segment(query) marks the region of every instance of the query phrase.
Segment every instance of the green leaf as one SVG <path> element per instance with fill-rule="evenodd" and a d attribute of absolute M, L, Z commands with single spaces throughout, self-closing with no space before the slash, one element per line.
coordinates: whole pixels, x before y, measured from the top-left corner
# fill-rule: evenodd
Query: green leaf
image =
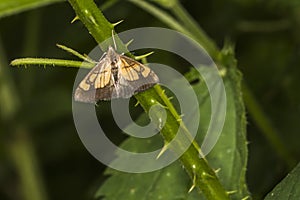
<path fill-rule="evenodd" d="M 103 199 L 111 200 L 118 199 L 134 200 L 139 199 L 186 199 L 188 188 L 191 181 L 177 161 L 169 166 L 157 171 L 146 173 L 141 173 L 135 174 L 119 172 L 115 170 L 111 169 L 107 169 L 106 174 L 110 176 L 105 183 L 96 194 L 96 197 L 104 197 Z M 153 138 L 145 140 L 134 138 L 129 138 L 121 145 L 121 149 L 122 148 L 133 151 L 137 149 L 140 151 L 152 150 L 156 146 L 161 146 L 162 140 L 163 139 L 158 136 L 153 137 Z M 147 117 L 144 115 L 139 119 L 142 120 Z M 122 160 L 118 160 L 119 162 Z"/>
<path fill-rule="evenodd" d="M 61 2 L 65 0 L 1 0 L 0 3 L 0 18 L 6 16 L 19 13 L 23 11 L 24 11 L 47 5 L 51 4 L 52 3 Z"/>
<path fill-rule="evenodd" d="M 242 75 L 237 68 L 232 49 L 229 46 L 229 49 L 225 49 L 221 51 L 222 62 L 226 67 L 223 79 L 225 85 L 227 104 L 225 123 L 220 137 L 217 144 L 208 156 L 209 163 L 215 168 L 220 168 L 219 176 L 221 183 L 223 183 L 228 190 L 236 192 L 231 195 L 231 199 L 242 199 L 249 195 L 246 183 L 246 172 L 248 149 L 247 151 L 246 128 L 246 122 L 245 109 L 242 97 L 241 88 Z"/>
<path fill-rule="evenodd" d="M 227 103 L 225 123 L 217 143 L 214 147 L 212 151 L 208 154 L 207 159 L 211 167 L 215 169 L 219 169 L 218 176 L 222 184 L 228 191 L 232 191 L 231 198 L 234 199 L 242 199 L 249 195 L 246 183 L 246 174 L 247 156 L 246 125 L 245 110 L 241 94 L 241 73 L 237 70 L 233 55 L 222 55 L 227 58 L 229 63 L 226 66 L 230 66 L 227 70 L 223 79 L 225 87 Z M 193 86 L 197 94 L 200 105 L 201 116 L 200 125 L 200 130 L 198 131 L 197 138 L 198 143 L 203 140 L 203 133 L 206 133 L 209 124 L 210 116 L 210 103 L 208 95 L 204 96 L 203 95 L 207 90 L 202 82 Z M 195 70 L 193 70 L 186 75 L 192 82 L 200 78 L 195 77 Z"/>
<path fill-rule="evenodd" d="M 244 106 L 242 100 L 240 87 L 241 75 L 237 70 L 234 63 L 231 64 L 232 68 L 228 69 L 224 81 L 227 99 L 227 112 L 226 119 L 222 133 L 214 149 L 209 153 L 207 158 L 210 165 L 216 169 L 220 168 L 218 175 L 223 186 L 229 191 L 236 191 L 231 197 L 234 199 L 241 199 L 249 195 L 245 180 L 245 176 L 247 157 L 246 133 L 245 129 L 246 123 Z M 103 199 L 158 199 L 160 196 L 163 199 L 187 199 L 191 200 L 198 199 L 205 199 L 203 195 L 196 189 L 191 193 L 187 193 L 192 184 L 192 182 L 182 168 L 180 162 L 177 161 L 167 167 L 155 172 L 140 174 L 133 174 L 120 172 L 110 169 L 106 170 L 106 174 L 110 176 L 95 195 L 98 197 L 106 197 Z M 197 142 L 200 144 L 203 139 L 203 133 L 206 133 L 210 120 L 211 105 L 208 91 L 205 83 L 201 78 L 196 70 L 192 70 L 185 75 L 189 81 L 196 82 L 193 86 L 194 91 L 196 92 L 199 103 L 199 107 L 195 104 L 195 109 L 200 109 L 201 113 L 201 117 L 200 128 L 196 137 Z M 158 137 L 145 140 L 146 139 L 128 138 L 120 147 L 130 151 L 139 152 L 148 152 L 162 146 L 162 139 Z M 143 122 L 147 121 L 146 115 L 142 115 L 137 122 Z M 121 158 L 117 158 L 118 162 L 122 162 Z M 177 81 L 174 81 L 175 86 Z"/>
<path fill-rule="evenodd" d="M 265 200 L 283 200 L 281 199 L 288 200 L 296 200 L 300 199 L 300 186 L 299 188 L 300 182 L 300 163 L 280 182 L 266 197 Z"/>

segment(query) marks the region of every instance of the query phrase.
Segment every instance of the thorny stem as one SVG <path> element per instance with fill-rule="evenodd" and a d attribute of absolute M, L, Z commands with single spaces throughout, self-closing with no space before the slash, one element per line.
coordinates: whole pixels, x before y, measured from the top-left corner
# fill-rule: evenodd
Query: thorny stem
<path fill-rule="evenodd" d="M 192 144 L 182 155 L 180 159 L 192 180 L 195 180 L 195 185 L 200 188 L 207 199 L 212 200 L 220 199 L 224 200 L 229 199 L 228 195 L 223 187 L 220 183 L 214 171 L 209 166 L 206 160 L 199 157 L 199 148 Z M 185 127 L 179 119 L 178 121 L 178 115 L 172 104 L 162 90 L 158 85 L 135 96 L 146 112 L 149 112 L 151 106 L 159 104 L 166 107 L 167 116 L 167 120 L 161 132 L 161 133 L 164 138 L 166 143 L 170 142 L 176 135 L 177 131 Z M 109 23 L 103 15 L 98 9 L 95 3 L 91 0 L 69 0 L 69 1 L 76 13 L 76 14 L 89 31 L 89 32 L 99 44 L 104 40 L 110 37 L 113 29 L 113 25 Z M 117 45 L 122 47 L 121 50 L 126 48 L 124 44 L 119 40 Z M 179 148 L 181 147 L 180 141 L 176 141 Z M 160 122 L 154 120 L 157 124 Z M 104 48 L 108 47 L 107 43 Z M 157 116 L 158 119 L 161 116 Z"/>
<path fill-rule="evenodd" d="M 168 6 L 164 5 L 165 1 L 161 1 L 157 0 L 157 3 L 168 8 L 182 23 L 179 23 L 167 13 L 163 11 L 157 9 L 151 4 L 145 1 L 141 0 L 128 0 L 133 3 L 143 8 L 158 18 L 166 24 L 176 30 L 186 34 L 190 36 L 200 43 L 207 51 L 210 55 L 216 62 L 220 62 L 220 52 L 217 47 L 205 33 L 202 29 L 186 11 L 182 6 L 177 0 L 169 0 L 173 2 L 168 4 Z M 295 158 L 291 156 L 287 148 L 279 139 L 279 133 L 273 128 L 266 128 L 270 126 L 269 119 L 266 113 L 258 106 L 258 102 L 254 96 L 253 96 L 250 88 L 245 88 L 244 86 L 243 91 L 247 95 L 244 95 L 244 99 L 246 107 L 263 134 L 269 141 L 271 146 L 275 149 L 278 155 L 285 161 L 287 166 L 291 167 L 295 165 Z M 265 126 L 263 124 L 266 122 Z M 252 103 L 255 102 L 255 104 Z"/>
<path fill-rule="evenodd" d="M 267 115 L 259 105 L 257 100 L 249 87 L 247 87 L 245 83 L 243 83 L 242 92 L 243 90 L 245 104 L 250 114 L 261 131 L 270 143 L 270 144 L 277 153 L 281 159 L 285 161 L 286 165 L 291 168 L 297 163 L 295 158 L 293 158 L 287 148 L 280 139 L 278 131 L 272 126 L 270 121 Z M 171 12 L 180 19 L 184 23 L 188 30 L 191 30 L 196 40 L 199 41 L 212 57 L 214 60 L 219 61 L 219 54 L 218 49 L 212 41 L 205 35 L 203 30 L 196 23 L 193 19 L 185 10 L 177 0 L 175 2 L 171 9 Z"/>
<path fill-rule="evenodd" d="M 91 68 L 95 65 L 92 63 L 77 61 L 67 60 L 57 59 L 39 58 L 20 58 L 12 61 L 11 64 L 13 66 L 23 66 L 34 65 L 47 66 L 45 65 L 52 66 L 57 66 L 72 67 L 76 67 L 81 68 L 79 67 L 87 68 Z"/>

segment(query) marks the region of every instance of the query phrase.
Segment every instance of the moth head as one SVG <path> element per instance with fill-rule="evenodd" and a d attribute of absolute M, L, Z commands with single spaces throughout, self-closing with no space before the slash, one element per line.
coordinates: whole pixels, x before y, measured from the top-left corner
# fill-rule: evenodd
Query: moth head
<path fill-rule="evenodd" d="M 117 53 L 115 51 L 113 47 L 109 46 L 107 53 L 107 56 L 110 60 L 112 65 L 116 65 L 120 59 L 120 55 Z"/>

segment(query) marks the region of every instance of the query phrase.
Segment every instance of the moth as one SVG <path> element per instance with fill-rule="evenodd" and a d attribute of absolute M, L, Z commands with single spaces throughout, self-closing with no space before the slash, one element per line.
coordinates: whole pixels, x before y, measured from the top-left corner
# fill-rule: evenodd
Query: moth
<path fill-rule="evenodd" d="M 133 95 L 140 92 L 144 91 L 158 83 L 159 79 L 157 75 L 148 67 L 138 62 L 137 61 L 122 54 L 118 54 L 113 47 L 109 46 L 108 50 L 97 63 L 80 83 L 75 91 L 74 97 L 75 101 L 90 103 L 96 103 L 100 100 L 109 100 L 117 98 L 129 98 Z"/>

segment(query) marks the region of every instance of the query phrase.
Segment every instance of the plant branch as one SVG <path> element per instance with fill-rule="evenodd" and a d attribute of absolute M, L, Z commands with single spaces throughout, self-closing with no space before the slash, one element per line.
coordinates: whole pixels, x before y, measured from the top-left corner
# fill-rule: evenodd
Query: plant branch
<path fill-rule="evenodd" d="M 165 12 L 156 8 L 156 7 L 146 1 L 140 0 L 127 0 L 130 2 L 146 10 L 153 15 L 175 30 L 176 30 L 189 36 L 191 36 L 191 33 L 175 20 L 172 16 Z"/>
<path fill-rule="evenodd" d="M 62 49 L 63 50 L 67 51 L 68 52 L 81 59 L 90 63 L 95 63 L 97 62 L 93 60 L 87 56 L 85 56 L 74 50 L 70 48 L 63 45 L 57 44 L 56 46 Z"/>
<path fill-rule="evenodd" d="M 25 66 L 25 67 L 29 65 L 36 65 L 47 66 L 45 65 L 52 66 L 56 66 L 73 67 L 79 68 L 81 67 L 90 69 L 91 68 L 96 64 L 91 63 L 78 61 L 68 60 L 57 59 L 39 58 L 19 58 L 21 59 L 16 59 L 11 62 L 11 65 L 14 66 Z"/>
<path fill-rule="evenodd" d="M 167 7 L 164 0 L 162 4 L 159 0 L 155 1 L 161 5 L 168 8 L 181 22 L 181 24 L 169 14 L 163 10 L 159 9 L 150 3 L 146 1 L 142 0 L 127 0 L 132 3 L 144 9 L 172 28 L 182 33 L 195 39 L 198 43 L 202 45 L 205 50 L 214 58 L 217 58 L 218 53 L 218 49 L 214 42 L 210 40 L 203 30 L 200 28 L 194 20 L 179 3 L 177 0 L 170 0 L 174 3 L 170 3 Z"/>
<path fill-rule="evenodd" d="M 106 51 L 111 42 L 107 42 L 103 43 L 105 40 L 111 38 L 113 32 L 112 32 L 114 28 L 114 25 L 107 21 L 107 20 L 99 10 L 94 1 L 88 0 L 89 1 L 77 0 L 69 0 L 69 2 L 75 11 L 76 15 L 85 26 L 88 30 L 89 32 L 97 42 L 100 46 L 103 51 Z M 117 36 L 115 36 L 115 40 L 119 50 L 123 52 L 128 52 L 127 48 L 126 47 Z"/>
<path fill-rule="evenodd" d="M 195 181 L 194 185 L 200 188 L 208 200 L 217 199 L 229 199 L 228 195 L 220 183 L 215 173 L 208 165 L 207 160 L 199 158 L 199 149 L 193 145 L 191 145 L 186 152 L 179 158 L 193 181 L 194 179 Z M 92 0 L 69 0 L 69 1 L 76 13 L 76 14 L 87 28 L 91 34 L 99 44 L 104 40 L 110 37 L 114 27 L 108 22 Z M 166 144 L 174 138 L 178 130 L 183 129 L 182 122 L 176 118 L 180 115 L 174 113 L 175 110 L 172 104 L 165 95 L 162 89 L 157 85 L 155 87 L 141 93 L 135 95 L 136 98 L 147 113 L 153 105 L 162 105 L 168 109 L 166 109 L 167 115 L 167 120 L 161 132 Z M 161 117 L 159 113 L 155 113 L 157 121 L 154 118 L 154 123 L 160 124 L 158 119 Z M 119 39 L 119 45 L 126 49 L 126 47 Z M 179 147 L 181 147 L 180 141 L 177 141 Z M 106 44 L 107 47 L 110 44 Z"/>
<path fill-rule="evenodd" d="M 183 27 L 188 30 L 190 34 L 187 34 L 200 43 L 207 51 L 214 60 L 223 64 L 221 60 L 221 53 L 210 38 L 205 34 L 201 27 L 197 25 L 195 21 L 185 10 L 180 3 L 176 0 L 169 0 L 173 2 L 167 6 L 166 5 L 164 0 L 156 0 L 156 2 L 162 6 L 166 7 L 177 17 L 181 24 L 165 12 L 164 12 L 147 2 L 142 0 L 128 0 L 143 8 L 150 13 L 155 16 L 169 26 L 179 31 Z M 294 165 L 296 159 L 291 156 L 285 145 L 280 142 L 278 136 L 278 132 L 266 127 L 270 127 L 269 119 L 267 116 L 259 106 L 254 106 L 259 104 L 253 104 L 253 102 L 257 102 L 255 96 L 248 94 L 252 94 L 251 89 L 244 87 L 242 92 L 248 93 L 244 97 L 245 104 L 249 112 L 265 137 L 269 140 L 270 143 L 276 151 L 279 156 L 285 160 L 286 164 L 290 167 Z M 165 19 L 167 15 L 171 19 L 165 20 Z M 180 26 L 180 29 L 175 28 Z M 265 123 L 267 125 L 261 125 Z M 181 32 L 186 33 L 187 31 Z M 173 25 L 176 23 L 176 26 Z"/>
<path fill-rule="evenodd" d="M 207 162 L 204 158 L 199 158 L 199 148 L 197 144 L 194 143 L 181 155 L 180 160 L 188 174 L 193 182 L 193 186 L 200 188 L 200 189 L 208 200 L 225 200 L 229 199 L 228 195 L 219 181 L 215 173 L 209 166 Z M 174 138 L 181 131 L 185 132 L 185 127 L 183 123 L 178 123 L 177 118 L 173 116 L 170 110 L 175 109 L 172 104 L 168 103 L 168 107 L 164 102 L 168 100 L 163 91 L 158 85 L 154 86 L 155 90 L 149 90 L 145 92 L 134 95 L 148 114 L 151 107 L 155 105 L 162 105 L 167 107 L 167 116 L 166 121 L 161 133 L 165 141 L 165 145 L 168 145 Z M 181 143 L 177 139 L 176 144 L 173 145 L 174 149 L 170 148 L 176 152 L 181 151 L 183 147 Z M 154 123 L 158 124 L 161 117 L 159 113 L 154 113 L 157 115 L 151 118 Z M 178 116 L 176 110 L 176 115 Z"/>
<path fill-rule="evenodd" d="M 181 22 L 181 24 L 185 24 L 186 29 L 190 31 L 194 37 L 203 47 L 209 54 L 212 58 L 216 58 L 219 53 L 218 47 L 216 45 L 207 35 L 197 23 L 190 15 L 180 3 L 176 0 L 170 10 Z"/>
<path fill-rule="evenodd" d="M 253 118 L 255 122 L 263 134 L 267 139 L 280 157 L 285 161 L 287 166 L 291 169 L 296 163 L 296 159 L 292 157 L 286 146 L 280 140 L 278 131 L 275 130 L 271 124 L 268 117 L 258 103 L 250 88 L 249 89 L 244 82 L 242 89 L 244 96 L 244 101 L 247 108 L 250 114 Z M 192 31 L 198 39 L 197 41 L 201 41 L 204 47 L 214 46 L 212 42 L 208 42 L 211 40 L 205 35 L 203 30 L 198 26 L 196 24 L 192 17 L 186 13 L 184 9 L 178 1 L 177 1 L 171 9 L 172 13 L 173 13 L 182 21 L 186 28 Z M 205 50 L 207 50 L 213 58 L 215 60 L 220 62 L 220 53 L 217 53 L 217 49 L 213 48 L 215 53 L 209 52 L 210 48 Z M 212 45 L 204 45 L 212 43 Z M 199 33 L 197 35 L 197 28 Z"/>

